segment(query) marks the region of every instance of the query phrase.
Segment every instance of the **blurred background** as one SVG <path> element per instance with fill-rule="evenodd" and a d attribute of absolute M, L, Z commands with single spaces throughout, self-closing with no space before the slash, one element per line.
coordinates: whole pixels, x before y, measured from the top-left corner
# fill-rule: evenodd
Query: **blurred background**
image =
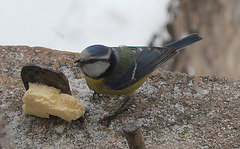
<path fill-rule="evenodd" d="M 86 47 L 93 44 L 102 44 L 110 46 L 128 45 L 137 46 L 142 46 L 146 45 L 155 46 L 160 46 L 170 42 L 174 41 L 192 33 L 199 33 L 203 38 L 203 40 L 182 50 L 177 57 L 164 65 L 163 68 L 172 71 L 177 71 L 187 73 L 191 75 L 213 75 L 230 77 L 240 79 L 240 14 L 240 0 L 230 0 L 226 1 L 222 0 L 203 0 L 199 1 L 187 0 L 123 0 L 119 1 L 103 0 L 61 0 L 63 1 L 53 0 L 49 1 L 45 0 L 10 0 L 0 0 L 0 45 L 22 45 L 46 47 L 63 51 L 80 52 Z"/>
<path fill-rule="evenodd" d="M 85 48 L 93 44 L 102 44 L 111 46 L 128 45 L 147 45 L 153 34 L 165 29 L 163 29 L 168 20 L 167 13 L 168 6 L 170 1 L 168 0 L 123 0 L 119 1 L 105 0 L 50 0 L 20 0 L 0 0 L 1 3 L 0 8 L 0 43 L 6 45 L 17 45 L 40 46 L 65 51 L 80 52 Z"/>

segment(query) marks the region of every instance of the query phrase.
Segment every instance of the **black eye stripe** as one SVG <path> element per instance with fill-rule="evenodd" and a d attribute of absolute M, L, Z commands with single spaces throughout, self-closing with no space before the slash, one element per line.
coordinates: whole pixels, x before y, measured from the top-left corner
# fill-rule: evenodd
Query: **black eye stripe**
<path fill-rule="evenodd" d="M 83 60 L 82 64 L 91 64 L 99 61 L 104 62 L 109 62 L 109 59 L 90 59 L 92 60 L 84 61 Z"/>
<path fill-rule="evenodd" d="M 101 78 L 106 77 L 110 75 L 111 75 L 111 74 L 115 68 L 117 63 L 117 60 L 115 55 L 113 51 L 114 50 L 111 50 L 111 54 L 108 60 L 108 61 L 110 64 L 110 65 L 106 71 L 97 78 Z"/>

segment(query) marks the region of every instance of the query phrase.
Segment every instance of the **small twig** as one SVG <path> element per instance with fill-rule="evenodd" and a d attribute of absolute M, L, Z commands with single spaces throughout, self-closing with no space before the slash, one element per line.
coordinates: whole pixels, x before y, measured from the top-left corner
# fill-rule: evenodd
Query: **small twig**
<path fill-rule="evenodd" d="M 145 142 L 144 144 L 144 139 L 142 133 L 140 129 L 137 125 L 136 123 L 126 123 L 123 128 L 124 134 L 126 138 L 130 149 L 146 149 Z"/>

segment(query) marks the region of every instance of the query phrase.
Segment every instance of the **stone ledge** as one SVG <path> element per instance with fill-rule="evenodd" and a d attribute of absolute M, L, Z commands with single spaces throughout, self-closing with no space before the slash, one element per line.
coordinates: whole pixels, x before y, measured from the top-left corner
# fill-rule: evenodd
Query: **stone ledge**
<path fill-rule="evenodd" d="M 15 46 L 0 46 L 0 79 L 0 140 L 2 148 L 105 148 L 127 148 L 126 140 L 122 133 L 122 123 L 127 122 L 136 121 L 141 127 L 147 148 L 236 148 L 240 146 L 239 140 L 240 136 L 240 81 L 228 78 L 204 76 L 190 76 L 180 73 L 173 73 L 160 69 L 154 72 L 144 85 L 137 90 L 135 98 L 136 107 L 133 112 L 130 111 L 125 113 L 112 122 L 109 128 L 102 125 L 99 122 L 103 115 L 111 113 L 115 110 L 123 100 L 123 96 L 106 96 L 100 97 L 100 102 L 91 102 L 92 92 L 88 88 L 78 69 L 74 67 L 72 63 L 79 57 L 78 53 L 63 52 L 39 47 Z M 23 113 L 21 99 L 25 91 L 20 75 L 21 68 L 28 64 L 34 64 L 47 67 L 61 71 L 68 77 L 73 95 L 83 102 L 87 110 L 84 117 L 70 123 L 56 117 L 49 119 L 40 118 L 33 116 L 28 116 Z"/>

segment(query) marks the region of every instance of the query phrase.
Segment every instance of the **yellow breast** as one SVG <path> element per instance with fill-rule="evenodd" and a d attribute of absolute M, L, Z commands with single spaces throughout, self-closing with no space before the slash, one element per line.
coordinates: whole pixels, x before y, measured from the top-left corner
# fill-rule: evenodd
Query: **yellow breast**
<path fill-rule="evenodd" d="M 148 74 L 147 76 L 143 78 L 131 86 L 128 87 L 124 89 L 118 90 L 114 90 L 109 88 L 104 84 L 104 80 L 103 78 L 99 79 L 93 79 L 86 76 L 85 77 L 87 84 L 89 87 L 90 88 L 96 92 L 101 94 L 114 95 L 130 95 L 134 93 L 134 91 L 138 89 L 146 80 L 149 76 Z"/>

